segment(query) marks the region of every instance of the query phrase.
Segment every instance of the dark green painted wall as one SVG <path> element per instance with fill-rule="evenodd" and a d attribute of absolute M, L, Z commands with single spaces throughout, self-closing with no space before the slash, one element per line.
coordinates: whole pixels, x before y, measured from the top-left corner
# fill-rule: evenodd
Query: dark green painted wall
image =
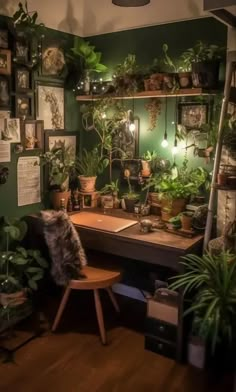
<path fill-rule="evenodd" d="M 11 144 L 11 148 L 12 152 L 11 157 L 11 162 L 3 165 L 9 167 L 9 177 L 7 183 L 4 185 L 0 185 L 0 216 L 4 215 L 17 216 L 23 216 L 23 215 L 39 211 L 43 206 L 43 204 L 37 204 L 20 207 L 17 206 L 17 161 L 20 156 L 31 155 L 35 155 L 29 152 L 16 155 L 14 152 L 14 144 Z M 78 105 L 75 99 L 74 94 L 72 91 L 72 86 L 74 86 L 74 75 L 69 73 L 65 79 L 65 130 L 72 131 L 79 130 L 79 122 Z M 44 43 L 54 41 L 58 42 L 61 47 L 63 47 L 66 51 L 73 46 L 73 41 L 74 37 L 75 36 L 47 28 L 45 31 Z M 1 16 L 0 19 L 0 28 L 7 28 L 8 18 Z M 56 79 L 43 78 L 38 75 L 38 70 L 34 74 L 34 80 L 42 80 L 49 81 Z M 12 108 L 11 117 L 14 117 L 14 108 Z M 12 84 L 14 87 L 14 78 L 12 73 Z"/>

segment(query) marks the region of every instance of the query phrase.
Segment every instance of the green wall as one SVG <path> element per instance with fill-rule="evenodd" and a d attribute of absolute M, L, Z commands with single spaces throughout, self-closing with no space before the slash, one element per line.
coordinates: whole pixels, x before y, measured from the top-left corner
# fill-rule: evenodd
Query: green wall
<path fill-rule="evenodd" d="M 17 216 L 22 216 L 27 214 L 36 212 L 43 208 L 44 204 L 43 203 L 30 205 L 21 207 L 17 207 L 17 161 L 20 156 L 36 155 L 28 152 L 20 154 L 14 154 L 14 144 L 11 144 L 11 162 L 3 165 L 9 168 L 9 175 L 7 183 L 3 185 L 0 185 L 0 216 L 4 215 Z M 72 85 L 74 88 L 74 83 L 75 77 L 69 68 L 67 74 L 64 78 L 65 82 L 65 130 L 70 131 L 74 131 L 79 130 L 79 123 L 78 106 L 72 91 Z M 51 29 L 45 28 L 45 35 L 44 42 L 58 42 L 61 47 L 66 51 L 73 46 L 74 35 L 64 33 Z M 39 76 L 38 70 L 34 72 L 34 80 L 55 81 L 54 78 L 43 77 Z M 0 15 L 0 28 L 6 29 L 7 27 L 9 19 Z M 14 70 L 12 70 L 12 86 L 14 86 Z M 11 117 L 14 117 L 14 107 L 12 107 L 11 113 Z M 11 50 L 13 46 L 13 43 L 11 39 L 10 48 Z M 42 200 L 45 198 L 42 194 Z M 42 184 L 43 186 L 43 178 L 42 180 Z M 41 191 L 43 188 L 41 185 Z"/>

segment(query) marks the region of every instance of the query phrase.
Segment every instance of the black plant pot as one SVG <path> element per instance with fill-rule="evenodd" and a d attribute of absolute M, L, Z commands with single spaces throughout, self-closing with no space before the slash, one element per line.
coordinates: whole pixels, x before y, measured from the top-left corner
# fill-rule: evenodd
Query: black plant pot
<path fill-rule="evenodd" d="M 125 204 L 126 212 L 134 213 L 134 207 L 135 205 L 138 201 L 138 199 L 134 199 L 124 198 Z"/>
<path fill-rule="evenodd" d="M 219 70 L 220 62 L 218 61 L 213 61 L 211 62 L 202 62 L 192 63 L 192 83 L 193 87 L 197 88 L 201 88 L 214 89 L 218 87 L 219 75 Z"/>

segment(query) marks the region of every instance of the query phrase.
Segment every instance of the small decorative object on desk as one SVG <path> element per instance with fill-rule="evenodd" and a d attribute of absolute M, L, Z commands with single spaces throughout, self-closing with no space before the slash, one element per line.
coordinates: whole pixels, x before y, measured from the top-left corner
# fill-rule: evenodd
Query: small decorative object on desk
<path fill-rule="evenodd" d="M 79 192 L 78 190 L 74 190 L 73 195 L 73 209 L 74 211 L 78 211 L 80 210 L 79 197 Z"/>
<path fill-rule="evenodd" d="M 140 222 L 140 231 L 144 233 L 147 233 L 151 231 L 152 227 L 152 221 L 149 219 L 142 219 Z"/>
<path fill-rule="evenodd" d="M 65 201 L 65 199 L 63 198 L 61 199 L 60 200 L 60 210 L 63 210 L 61 211 L 66 212 Z"/>
<path fill-rule="evenodd" d="M 73 210 L 73 206 L 72 202 L 71 197 L 69 197 L 67 207 L 67 212 L 72 212 Z"/>

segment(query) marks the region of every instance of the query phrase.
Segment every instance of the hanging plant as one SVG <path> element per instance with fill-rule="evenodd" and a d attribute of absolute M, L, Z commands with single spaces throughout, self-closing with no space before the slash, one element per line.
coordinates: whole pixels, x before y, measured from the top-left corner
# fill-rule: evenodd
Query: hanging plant
<path fill-rule="evenodd" d="M 157 124 L 157 119 L 158 117 L 161 113 L 161 103 L 159 99 L 155 98 L 151 98 L 149 102 L 146 105 L 145 103 L 145 108 L 148 112 L 149 120 L 149 124 L 148 131 L 153 131 L 155 128 Z"/>
<path fill-rule="evenodd" d="M 24 31 L 24 33 L 28 34 L 37 33 L 41 34 L 41 30 L 44 26 L 44 24 L 42 23 L 36 23 L 37 21 L 38 15 L 37 11 L 29 11 L 27 1 L 25 1 L 24 6 L 20 1 L 18 4 L 18 8 L 12 17 L 13 21 L 14 28 L 17 32 L 17 30 Z"/>

